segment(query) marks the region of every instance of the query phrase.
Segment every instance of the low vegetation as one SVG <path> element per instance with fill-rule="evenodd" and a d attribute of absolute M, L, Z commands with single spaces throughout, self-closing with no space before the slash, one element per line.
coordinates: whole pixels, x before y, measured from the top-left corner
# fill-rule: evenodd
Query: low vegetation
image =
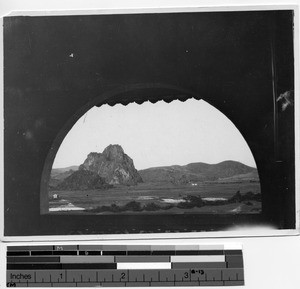
<path fill-rule="evenodd" d="M 249 206 L 252 205 L 251 201 L 261 202 L 261 194 L 257 193 L 254 193 L 250 191 L 242 195 L 238 190 L 231 198 L 224 200 L 206 200 L 201 198 L 201 196 L 188 195 L 183 198 L 185 200 L 176 204 L 161 205 L 157 203 L 153 202 L 145 204 L 136 201 L 132 201 L 120 206 L 115 204 L 111 204 L 110 206 L 100 206 L 91 209 L 87 209 L 86 212 L 95 213 L 109 212 L 116 213 L 126 212 L 131 211 L 136 212 L 147 211 L 151 211 L 168 210 L 173 208 L 186 209 L 198 208 L 206 206 L 218 206 L 231 204 L 236 203 L 241 203 L 245 204 Z"/>

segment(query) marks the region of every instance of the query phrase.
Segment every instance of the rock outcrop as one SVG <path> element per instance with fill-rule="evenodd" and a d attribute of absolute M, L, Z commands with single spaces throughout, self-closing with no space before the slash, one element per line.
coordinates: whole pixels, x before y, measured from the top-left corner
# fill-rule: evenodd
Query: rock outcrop
<path fill-rule="evenodd" d="M 77 190 L 81 191 L 85 190 L 106 189 L 107 189 L 113 186 L 106 183 L 105 179 L 101 177 L 97 174 L 93 172 L 89 171 L 82 170 L 78 170 L 78 171 L 73 172 L 70 176 L 66 177 L 61 183 L 57 185 L 56 190 Z"/>
<path fill-rule="evenodd" d="M 123 148 L 119 145 L 110 145 L 106 147 L 102 153 L 93 152 L 89 154 L 84 162 L 78 169 L 81 170 L 93 172 L 97 174 L 106 181 L 106 183 L 113 185 L 135 185 L 143 181 L 137 170 L 135 169 L 133 161 L 126 153 L 125 155 Z"/>

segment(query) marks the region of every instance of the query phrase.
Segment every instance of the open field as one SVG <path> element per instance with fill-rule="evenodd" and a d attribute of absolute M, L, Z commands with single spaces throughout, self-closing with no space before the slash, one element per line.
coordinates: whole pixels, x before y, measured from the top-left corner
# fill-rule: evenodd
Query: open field
<path fill-rule="evenodd" d="M 120 186 L 105 190 L 75 191 L 51 191 L 49 194 L 50 201 L 49 206 L 50 212 L 55 212 L 70 211 L 80 213 L 92 213 L 110 214 L 114 212 L 104 212 L 100 209 L 98 213 L 95 209 L 107 206 L 122 207 L 131 202 L 137 202 L 141 207 L 153 205 L 156 206 L 156 210 L 133 212 L 136 213 L 165 213 L 170 214 L 175 213 L 259 213 L 261 209 L 261 202 L 256 201 L 237 203 L 214 205 L 214 201 L 225 201 L 229 199 L 239 190 L 242 196 L 248 192 L 256 193 L 260 193 L 260 187 L 259 183 L 243 182 L 239 183 L 200 183 L 194 186 L 189 185 L 176 186 L 171 184 L 159 183 L 143 183 L 136 186 Z M 177 205 L 186 202 L 186 198 L 191 196 L 199 197 L 203 200 L 206 201 L 211 205 L 191 208 L 177 208 Z M 50 200 L 54 194 L 59 194 L 59 200 Z M 121 213 L 132 213 L 133 211 L 129 209 Z"/>

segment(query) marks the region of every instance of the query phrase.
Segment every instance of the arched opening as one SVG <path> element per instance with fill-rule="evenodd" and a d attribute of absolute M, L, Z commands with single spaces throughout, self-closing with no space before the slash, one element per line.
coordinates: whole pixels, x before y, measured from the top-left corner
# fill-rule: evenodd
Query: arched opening
<path fill-rule="evenodd" d="M 279 229 L 296 229 L 295 188 L 295 126 L 294 109 L 297 117 L 297 110 L 292 106 L 283 112 L 279 111 L 281 106 L 276 104 L 276 96 L 294 89 L 294 54 L 293 31 L 294 15 L 293 10 L 279 11 L 252 11 L 204 13 L 180 13 L 128 14 L 57 17 L 8 17 L 4 22 L 5 41 L 4 134 L 4 236 L 21 236 L 85 234 L 109 234 L 147 232 L 189 232 L 207 230 L 223 230 L 234 224 L 269 224 Z M 78 119 L 94 106 L 121 104 L 161 101 L 184 100 L 191 98 L 202 98 L 229 118 L 244 137 L 254 156 L 259 173 L 262 193 L 262 214 L 244 215 L 209 215 L 204 218 L 192 214 L 180 215 L 137 216 L 63 215 L 47 214 L 49 201 L 47 191 L 51 169 L 57 152 L 64 138 Z M 28 47 L 28 34 L 31 39 L 30 51 L 22 48 Z"/>
<path fill-rule="evenodd" d="M 86 105 L 66 124 L 54 142 L 45 164 L 41 186 L 41 213 L 49 212 L 57 214 L 61 212 L 99 214 L 180 214 L 184 213 L 235 214 L 256 214 L 261 212 L 261 195 L 260 182 L 254 158 L 246 141 L 238 129 L 224 114 L 204 100 L 192 98 L 192 93 L 168 87 L 145 85 L 128 89 L 121 94 L 116 92 L 100 103 L 96 99 Z M 148 95 L 156 94 L 155 103 Z M 131 102 L 134 95 L 135 102 Z"/>

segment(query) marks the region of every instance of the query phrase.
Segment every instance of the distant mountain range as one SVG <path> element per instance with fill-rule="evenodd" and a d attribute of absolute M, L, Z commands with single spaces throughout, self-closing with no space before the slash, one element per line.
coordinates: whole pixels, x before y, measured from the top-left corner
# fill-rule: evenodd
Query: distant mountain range
<path fill-rule="evenodd" d="M 255 181 L 259 179 L 257 169 L 250 167 L 239 162 L 233 161 L 225 161 L 217 164 L 209 164 L 200 162 L 196 163 L 191 163 L 187 165 L 183 166 L 179 166 L 179 165 L 149 168 L 144 170 L 140 170 L 139 172 L 144 182 L 170 182 L 176 184 L 180 184 L 192 182 L 222 181 L 226 182 L 243 181 Z"/>
<path fill-rule="evenodd" d="M 175 185 L 180 185 L 199 182 L 238 182 L 249 181 L 258 182 L 259 180 L 257 169 L 232 160 L 221 162 L 217 164 L 210 164 L 199 162 L 193 163 L 183 166 L 175 165 L 171 166 L 155 167 L 137 171 L 134 166 L 133 161 L 124 151 L 120 145 L 110 145 L 101 153 L 90 153 L 82 165 L 63 168 L 52 169 L 49 185 L 50 189 L 73 190 L 95 189 L 108 188 L 113 185 L 135 185 L 142 182 L 147 183 L 171 183 Z"/>
<path fill-rule="evenodd" d="M 73 172 L 78 170 L 79 166 L 69 166 L 71 167 L 61 168 L 53 168 L 51 172 L 51 177 L 59 179 L 63 179 L 70 175 Z"/>

